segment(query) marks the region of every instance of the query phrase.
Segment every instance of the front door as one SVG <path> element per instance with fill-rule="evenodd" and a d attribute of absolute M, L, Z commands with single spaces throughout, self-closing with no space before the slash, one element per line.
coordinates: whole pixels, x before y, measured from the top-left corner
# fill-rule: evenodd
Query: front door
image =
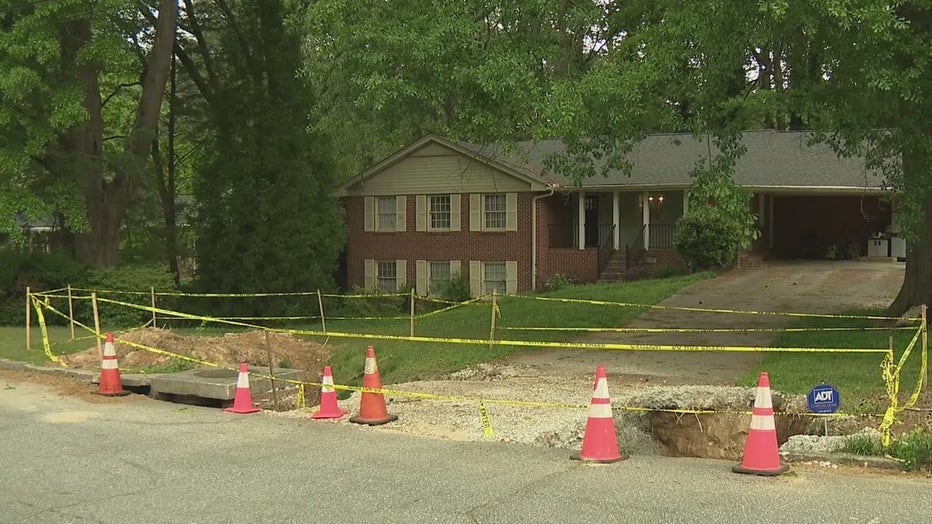
<path fill-rule="evenodd" d="M 584 201 L 585 211 L 585 247 L 599 247 L 599 210 L 598 206 L 599 200 L 598 196 L 586 196 Z"/>

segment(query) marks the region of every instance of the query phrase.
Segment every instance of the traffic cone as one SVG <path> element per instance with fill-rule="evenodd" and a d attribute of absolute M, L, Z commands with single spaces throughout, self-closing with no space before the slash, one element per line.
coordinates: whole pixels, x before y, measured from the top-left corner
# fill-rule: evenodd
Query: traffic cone
<path fill-rule="evenodd" d="M 742 463 L 733 467 L 733 471 L 739 473 L 775 476 L 783 473 L 788 469 L 787 465 L 781 464 L 778 449 L 778 444 L 773 411 L 769 377 L 766 372 L 762 372 L 759 377 L 756 397 L 752 412 L 752 416 Z"/>
<path fill-rule="evenodd" d="M 253 405 L 248 375 L 249 375 L 248 364 L 243 361 L 240 366 L 234 401 L 233 407 L 223 410 L 227 412 L 238 414 L 248 414 L 261 411 Z"/>
<path fill-rule="evenodd" d="M 604 367 L 598 366 L 596 373 L 588 419 L 586 424 L 581 452 L 573 455 L 571 459 L 601 463 L 611 463 L 626 459 L 628 457 L 621 454 L 619 450 L 616 432 L 607 383 L 607 376 Z"/>
<path fill-rule="evenodd" d="M 103 355 L 99 383 L 98 394 L 106 396 L 124 396 L 130 393 L 123 390 L 119 367 L 114 345 L 114 339 L 112 333 L 107 333 L 103 351 Z"/>
<path fill-rule="evenodd" d="M 333 380 L 331 366 L 325 366 L 321 383 L 321 393 L 319 406 L 319 410 L 311 416 L 312 419 L 337 419 L 343 417 L 347 412 L 339 408 L 337 401 L 337 396 L 333 387 Z"/>
<path fill-rule="evenodd" d="M 398 415 L 388 415 L 383 395 L 379 393 L 362 392 L 361 396 L 360 409 L 358 416 L 350 418 L 350 422 L 370 425 L 381 425 L 396 420 Z M 378 370 L 373 346 L 368 346 L 366 354 L 363 387 L 369 389 L 381 389 L 382 386 Z"/>

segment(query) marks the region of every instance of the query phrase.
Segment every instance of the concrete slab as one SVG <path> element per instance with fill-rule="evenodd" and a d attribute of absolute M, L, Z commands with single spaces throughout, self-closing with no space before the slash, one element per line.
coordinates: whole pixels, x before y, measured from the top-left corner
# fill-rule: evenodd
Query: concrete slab
<path fill-rule="evenodd" d="M 154 375 L 149 376 L 150 393 L 157 398 L 167 396 L 193 397 L 206 399 L 225 400 L 234 400 L 238 376 L 238 371 L 219 369 L 197 369 L 182 372 Z M 258 375 L 269 375 L 269 367 L 250 366 L 250 389 L 253 394 L 260 394 L 272 391 L 271 381 Z M 292 369 L 276 369 L 275 376 L 280 379 L 297 380 L 303 380 L 303 371 Z M 278 390 L 286 389 L 287 384 L 278 382 L 276 386 Z"/>

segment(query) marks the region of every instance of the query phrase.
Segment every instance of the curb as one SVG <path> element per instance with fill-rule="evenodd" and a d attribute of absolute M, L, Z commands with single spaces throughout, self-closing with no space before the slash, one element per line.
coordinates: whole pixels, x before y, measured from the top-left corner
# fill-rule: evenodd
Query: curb
<path fill-rule="evenodd" d="M 0 370 L 31 372 L 40 374 L 58 376 L 71 378 L 79 380 L 84 380 L 96 385 L 99 381 L 99 372 L 95 371 L 61 367 L 42 366 L 0 358 Z M 150 385 L 150 378 L 148 375 L 136 374 L 121 374 L 121 380 L 124 386 L 133 387 L 144 387 Z"/>
<path fill-rule="evenodd" d="M 785 453 L 780 452 L 780 456 L 786 461 L 792 463 L 817 463 L 821 465 L 829 464 L 833 465 L 861 467 L 868 469 L 873 469 L 897 471 L 901 471 L 902 468 L 899 462 L 893 459 L 875 456 L 864 456 L 848 454 L 832 453 L 795 453 L 793 452 Z"/>

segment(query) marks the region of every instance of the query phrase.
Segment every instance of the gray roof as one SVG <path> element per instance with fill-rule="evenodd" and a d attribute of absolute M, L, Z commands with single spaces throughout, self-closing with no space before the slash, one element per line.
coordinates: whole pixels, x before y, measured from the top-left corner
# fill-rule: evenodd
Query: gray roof
<path fill-rule="evenodd" d="M 741 140 L 747 151 L 736 163 L 735 179 L 738 184 L 749 188 L 848 190 L 879 190 L 885 188 L 879 172 L 865 169 L 865 160 L 860 157 L 845 158 L 837 156 L 830 146 L 821 143 L 809 144 L 812 137 L 808 132 L 783 132 L 765 130 L 744 132 Z M 644 137 L 626 156 L 631 166 L 630 177 L 620 170 L 609 170 L 605 176 L 597 174 L 582 181 L 582 188 L 629 188 L 688 187 L 691 182 L 689 174 L 701 159 L 708 159 L 710 146 L 704 138 L 689 134 L 660 134 Z M 559 139 L 533 142 L 519 142 L 514 150 L 506 150 L 494 145 L 459 144 L 482 157 L 506 164 L 534 176 L 543 177 L 560 186 L 573 186 L 572 180 L 547 168 L 547 158 L 565 151 L 565 147 Z M 593 160 L 597 173 L 601 173 L 601 160 Z M 712 155 L 718 150 L 711 144 Z"/>

